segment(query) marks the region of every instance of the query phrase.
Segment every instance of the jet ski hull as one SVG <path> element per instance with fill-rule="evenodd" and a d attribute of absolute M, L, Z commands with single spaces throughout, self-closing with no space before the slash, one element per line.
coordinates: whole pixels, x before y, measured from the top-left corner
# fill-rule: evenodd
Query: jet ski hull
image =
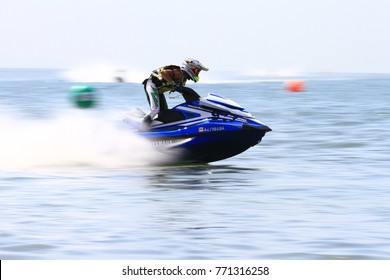
<path fill-rule="evenodd" d="M 205 163 L 217 161 L 229 158 L 237 155 L 245 151 L 251 147 L 259 143 L 266 132 L 252 132 L 237 132 L 224 135 L 224 132 L 220 135 L 209 135 L 205 137 L 197 137 L 191 142 L 189 142 L 179 148 L 181 152 L 179 156 L 181 162 L 198 162 Z M 250 140 L 243 140 L 246 138 Z"/>
<path fill-rule="evenodd" d="M 146 132 L 142 134 L 151 141 L 155 147 L 165 150 L 174 150 L 176 159 L 181 162 L 207 163 L 221 160 L 235 156 L 245 151 L 256 144 L 260 143 L 265 134 L 272 129 L 264 125 L 260 126 L 240 125 L 235 126 L 223 124 L 201 125 L 191 129 L 186 128 L 173 131 Z"/>

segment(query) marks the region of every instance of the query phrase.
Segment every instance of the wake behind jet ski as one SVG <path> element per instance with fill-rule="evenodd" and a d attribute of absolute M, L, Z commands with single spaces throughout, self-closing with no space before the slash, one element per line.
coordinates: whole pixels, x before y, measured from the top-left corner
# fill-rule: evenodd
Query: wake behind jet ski
<path fill-rule="evenodd" d="M 130 127 L 137 130 L 140 135 L 152 141 L 154 146 L 170 151 L 174 150 L 177 158 L 177 162 L 201 162 L 206 163 L 225 159 L 239 154 L 259 143 L 267 132 L 271 131 L 271 129 L 258 120 L 241 106 L 232 100 L 211 93 L 206 97 L 200 97 L 194 90 L 184 87 L 175 87 L 175 91 L 181 92 L 186 102 L 180 104 L 169 110 L 160 111 L 157 118 L 153 120 L 147 128 L 142 128 L 142 115 L 137 117 L 127 114 L 124 120 Z"/>

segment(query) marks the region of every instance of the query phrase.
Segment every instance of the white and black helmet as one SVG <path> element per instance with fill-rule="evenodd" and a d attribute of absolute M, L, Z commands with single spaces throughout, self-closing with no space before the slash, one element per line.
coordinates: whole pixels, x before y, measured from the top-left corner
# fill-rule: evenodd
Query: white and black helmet
<path fill-rule="evenodd" d="M 191 80 L 193 80 L 195 83 L 199 81 L 199 72 L 202 70 L 206 71 L 210 70 L 198 61 L 198 60 L 188 58 L 186 59 L 185 59 L 181 67 L 183 71 L 187 73 Z"/>

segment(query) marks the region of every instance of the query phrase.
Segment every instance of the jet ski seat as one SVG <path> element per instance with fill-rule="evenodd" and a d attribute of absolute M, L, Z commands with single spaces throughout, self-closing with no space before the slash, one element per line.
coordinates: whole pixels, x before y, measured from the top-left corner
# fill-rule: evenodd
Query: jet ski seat
<path fill-rule="evenodd" d="M 183 120 L 185 119 L 185 117 L 182 113 L 172 110 L 163 110 L 165 111 L 161 111 L 158 113 L 158 117 L 155 119 L 164 123 L 166 123 L 173 122 Z"/>

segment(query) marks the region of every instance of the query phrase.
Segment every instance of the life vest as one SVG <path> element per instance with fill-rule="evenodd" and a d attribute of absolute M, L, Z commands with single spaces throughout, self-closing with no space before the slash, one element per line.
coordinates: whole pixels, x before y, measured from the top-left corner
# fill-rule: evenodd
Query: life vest
<path fill-rule="evenodd" d="M 151 79 L 156 86 L 160 94 L 167 91 L 172 90 L 172 85 L 167 83 L 167 81 L 162 78 L 161 71 L 164 70 L 179 70 L 182 74 L 182 78 L 180 79 L 173 79 L 174 83 L 180 86 L 185 86 L 187 79 L 185 75 L 181 69 L 180 66 L 174 65 L 166 65 L 166 66 L 153 70 L 149 79 Z M 147 79 L 143 82 L 146 83 Z"/>

